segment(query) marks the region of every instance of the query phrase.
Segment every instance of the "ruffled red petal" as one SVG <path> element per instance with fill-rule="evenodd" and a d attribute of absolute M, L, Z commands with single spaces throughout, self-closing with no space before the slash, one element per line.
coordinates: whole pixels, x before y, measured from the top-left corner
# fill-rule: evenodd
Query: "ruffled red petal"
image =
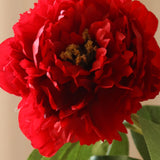
<path fill-rule="evenodd" d="M 24 78 L 25 74 L 18 64 L 19 62 L 18 58 L 16 59 L 14 59 L 14 56 L 18 54 L 19 54 L 19 52 L 18 48 L 15 43 L 15 39 L 14 38 L 10 38 L 4 41 L 4 42 L 0 44 L 0 87 L 1 87 L 8 92 L 19 96 L 27 93 L 27 87 L 23 78 Z M 20 55 L 19 57 L 21 57 Z"/>

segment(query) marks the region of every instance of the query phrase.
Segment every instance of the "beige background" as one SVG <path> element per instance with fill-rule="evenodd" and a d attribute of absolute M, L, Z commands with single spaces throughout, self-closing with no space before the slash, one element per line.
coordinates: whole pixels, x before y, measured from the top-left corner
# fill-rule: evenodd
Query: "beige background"
<path fill-rule="evenodd" d="M 26 160 L 28 155 L 32 150 L 32 148 L 30 144 L 30 141 L 25 138 L 22 134 L 18 127 L 18 123 L 17 116 L 18 118 L 18 113 L 16 108 L 20 99 L 21 98 L 16 97 L 5 92 L 0 89 L 0 159 L 3 160 Z M 22 13 L 32 7 L 33 7 L 33 2 L 35 1 L 36 3 L 36 0 L 0 0 L 0 42 L 1 42 L 8 37 L 12 36 L 13 35 L 12 28 L 13 24 L 17 21 L 19 17 L 19 13 Z M 154 12 L 160 20 L 160 1 L 158 0 L 140 0 L 148 6 L 148 8 Z M 133 145 L 131 145 L 130 154 L 135 157 L 139 156 L 135 149 Z M 160 105 L 160 96 L 155 99 L 145 103 L 149 103 L 156 104 Z M 159 26 L 156 36 L 157 39 L 160 43 L 160 28 Z"/>

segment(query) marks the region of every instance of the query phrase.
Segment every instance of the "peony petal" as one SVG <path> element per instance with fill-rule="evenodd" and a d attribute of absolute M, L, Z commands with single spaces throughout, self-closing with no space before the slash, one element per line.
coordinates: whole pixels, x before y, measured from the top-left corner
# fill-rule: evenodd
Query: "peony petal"
<path fill-rule="evenodd" d="M 81 145 L 86 144 L 88 145 L 93 144 L 97 141 L 99 140 L 99 138 L 93 129 L 94 126 L 93 125 L 91 121 L 90 122 L 89 114 L 88 116 L 85 112 L 85 116 L 84 114 L 80 117 L 79 117 L 75 114 L 65 119 L 63 119 L 62 123 L 62 127 L 69 130 L 69 131 L 73 131 L 74 136 L 79 140 Z"/>
<path fill-rule="evenodd" d="M 149 12 L 143 4 L 138 1 L 134 1 L 130 4 L 132 4 L 131 7 L 132 8 L 128 8 L 130 13 L 135 17 L 138 22 L 142 28 L 141 27 L 141 32 L 143 32 L 145 37 L 143 38 L 147 38 L 147 39 L 153 36 L 155 33 L 157 29 L 158 24 L 158 20 L 153 13 Z"/>
<path fill-rule="evenodd" d="M 128 118 L 132 112 L 132 108 L 130 108 L 130 110 L 126 112 L 125 109 L 126 105 L 127 105 L 126 101 L 128 101 L 130 99 L 124 91 L 123 89 L 119 89 L 114 87 L 115 88 L 107 89 L 99 89 L 97 93 L 97 98 L 88 106 L 91 119 L 91 120 L 93 124 L 97 129 L 99 133 L 103 139 L 107 139 L 110 143 L 114 139 L 120 140 L 119 139 L 119 135 L 118 137 L 117 132 L 121 130 L 122 131 L 126 132 L 126 131 L 123 126 L 122 123 L 125 119 L 126 118 Z M 139 109 L 134 106 L 136 111 L 138 109 Z"/>
<path fill-rule="evenodd" d="M 38 66 L 38 62 L 37 58 L 39 49 L 39 41 L 40 37 L 44 31 L 44 26 L 42 26 L 39 30 L 36 38 L 34 42 L 33 43 L 32 49 L 33 51 L 33 57 L 36 68 Z"/>
<path fill-rule="evenodd" d="M 4 42 L 0 44 L 0 87 L 1 87 L 8 92 L 17 95 L 21 95 L 23 93 L 27 92 L 27 89 L 24 83 L 23 85 L 24 82 L 21 81 L 17 75 L 15 75 L 15 72 L 14 67 L 12 67 L 14 64 L 15 63 L 13 57 L 12 59 L 11 54 L 16 54 L 20 51 L 15 50 L 17 49 L 12 48 L 11 44 L 14 43 L 14 38 L 10 38 L 4 41 Z M 23 72 L 22 70 L 22 75 L 25 74 Z M 19 71 L 20 73 L 21 71 L 21 70 Z M 13 82 L 17 81 L 16 82 L 16 83 Z"/>
<path fill-rule="evenodd" d="M 40 2 L 39 4 L 35 4 L 35 5 L 34 9 L 30 9 L 30 11 L 24 12 L 26 13 L 20 15 L 20 20 L 13 26 L 14 34 L 15 32 L 15 37 L 23 43 L 24 51 L 29 59 L 33 59 L 32 52 L 32 45 L 34 41 L 36 38 L 38 31 L 43 24 L 45 20 L 46 13 L 47 11 L 48 5 L 42 5 Z"/>
<path fill-rule="evenodd" d="M 41 109 L 43 110 L 43 106 L 40 106 L 43 104 L 38 105 L 33 99 L 35 98 L 34 95 L 31 94 L 27 97 L 23 97 L 22 101 L 20 104 L 19 120 L 19 124 L 20 128 L 25 135 L 31 140 L 33 147 L 38 148 L 41 154 L 48 157 L 53 156 L 57 151 L 65 142 L 65 140 L 61 139 L 62 136 L 58 134 L 58 132 L 54 126 L 54 125 L 56 122 L 56 116 L 54 119 L 53 117 L 45 118 L 43 112 L 41 113 L 38 111 Z M 46 125 L 46 121 L 48 121 L 47 128 Z M 54 129 L 54 134 L 53 132 Z M 58 139 L 55 138 L 57 137 Z"/>
<path fill-rule="evenodd" d="M 104 62 L 106 60 L 106 56 L 107 50 L 104 48 L 98 48 L 96 52 L 96 59 L 93 63 L 92 68 L 90 71 L 91 72 L 95 71 L 99 69 L 103 68 Z"/>

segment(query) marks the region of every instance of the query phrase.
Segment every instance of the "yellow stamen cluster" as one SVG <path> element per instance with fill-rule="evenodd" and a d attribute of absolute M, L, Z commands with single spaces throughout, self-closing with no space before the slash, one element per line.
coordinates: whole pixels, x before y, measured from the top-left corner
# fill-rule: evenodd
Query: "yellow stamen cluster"
<path fill-rule="evenodd" d="M 90 66 L 91 68 L 93 62 L 95 59 L 96 51 L 97 47 L 91 39 L 89 33 L 88 35 L 88 31 L 87 29 L 83 32 L 82 36 L 84 40 L 84 43 L 80 45 L 72 44 L 69 45 L 66 49 L 66 50 L 61 52 L 60 57 L 61 59 L 65 61 L 69 61 L 74 64 L 77 65 L 78 65 L 84 68 L 85 69 L 90 69 Z"/>

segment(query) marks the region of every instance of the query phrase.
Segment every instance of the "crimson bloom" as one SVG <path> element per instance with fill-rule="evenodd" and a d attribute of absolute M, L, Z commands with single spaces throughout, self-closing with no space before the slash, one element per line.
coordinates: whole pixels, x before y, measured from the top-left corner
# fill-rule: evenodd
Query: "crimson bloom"
<path fill-rule="evenodd" d="M 80 144 L 85 144 L 89 145 L 101 140 L 107 140 L 110 144 L 113 139 L 122 140 L 118 132 L 127 132 L 122 122 L 125 120 L 132 123 L 130 116 L 141 108 L 140 102 L 154 97 L 159 93 L 160 87 L 160 50 L 153 36 L 157 28 L 158 21 L 154 15 L 146 9 L 144 5 L 137 1 L 127 0 L 39 0 L 32 9 L 21 15 L 19 22 L 13 26 L 14 33 L 14 37 L 5 40 L 0 46 L 0 87 L 8 92 L 23 97 L 19 105 L 19 124 L 22 131 L 28 139 L 30 139 L 33 146 L 38 149 L 42 155 L 49 156 L 54 155 L 61 146 L 68 142 L 75 142 L 80 141 Z"/>

